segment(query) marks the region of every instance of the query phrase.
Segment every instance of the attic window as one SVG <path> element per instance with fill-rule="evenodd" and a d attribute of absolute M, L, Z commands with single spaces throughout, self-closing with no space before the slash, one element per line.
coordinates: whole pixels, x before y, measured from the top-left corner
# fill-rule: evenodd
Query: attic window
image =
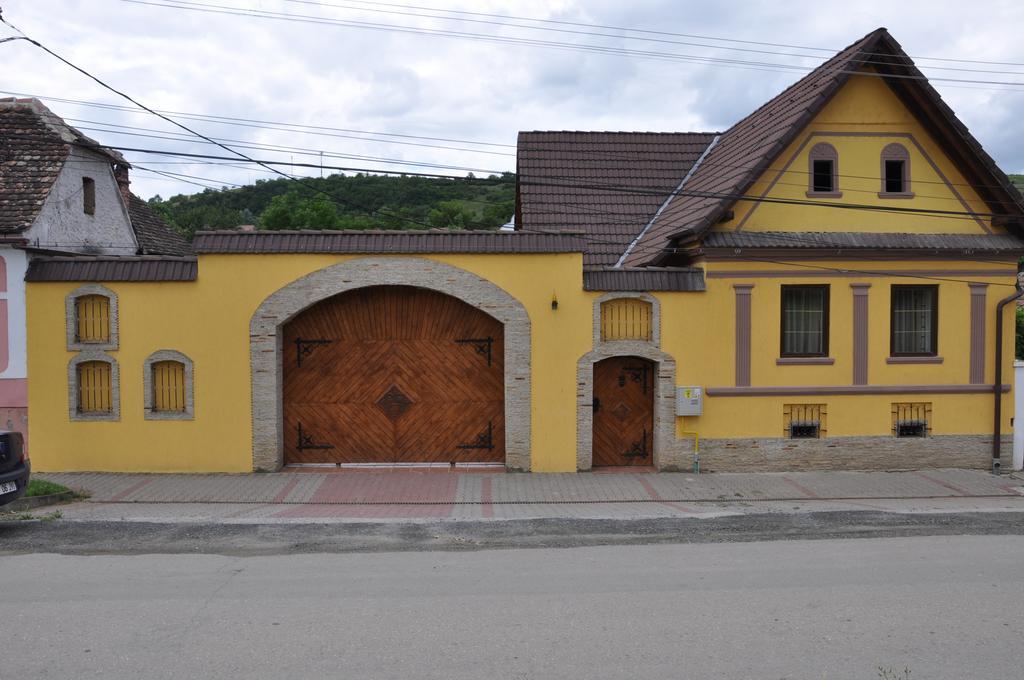
<path fill-rule="evenodd" d="M 883 150 L 881 156 L 882 185 L 879 195 L 883 197 L 909 197 L 913 195 L 910 191 L 909 154 L 904 146 L 894 143 L 886 146 Z"/>
<path fill-rule="evenodd" d="M 842 196 L 838 189 L 838 154 L 832 145 L 825 143 L 819 143 L 812 148 L 809 155 L 809 185 L 807 195 L 819 196 L 837 197 Z"/>
<path fill-rule="evenodd" d="M 91 215 L 95 214 L 96 197 L 95 192 L 95 180 L 89 177 L 82 177 L 83 209 L 85 214 Z"/>

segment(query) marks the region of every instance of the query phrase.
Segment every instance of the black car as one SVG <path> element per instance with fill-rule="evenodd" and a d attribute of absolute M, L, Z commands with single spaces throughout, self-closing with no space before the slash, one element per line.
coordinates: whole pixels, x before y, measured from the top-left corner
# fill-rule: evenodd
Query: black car
<path fill-rule="evenodd" d="M 30 461 L 25 453 L 23 436 L 17 432 L 0 430 L 0 507 L 21 497 L 25 492 L 29 483 L 30 471 Z"/>

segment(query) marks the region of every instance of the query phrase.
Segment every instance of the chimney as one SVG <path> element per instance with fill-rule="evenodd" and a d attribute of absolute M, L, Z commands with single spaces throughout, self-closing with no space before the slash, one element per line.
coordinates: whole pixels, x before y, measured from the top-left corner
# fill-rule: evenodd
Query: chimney
<path fill-rule="evenodd" d="M 129 166 L 124 163 L 113 163 L 113 172 L 125 205 L 128 206 L 130 202 L 130 191 Z"/>

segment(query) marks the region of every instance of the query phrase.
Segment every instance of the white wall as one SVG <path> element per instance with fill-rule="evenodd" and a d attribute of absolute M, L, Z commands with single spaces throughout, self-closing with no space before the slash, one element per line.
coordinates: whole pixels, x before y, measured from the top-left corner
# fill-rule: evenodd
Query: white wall
<path fill-rule="evenodd" d="M 134 255 L 137 251 L 137 243 L 108 158 L 91 151 L 74 146 L 33 224 L 24 234 L 32 246 L 47 249 L 95 254 Z M 94 215 L 85 214 L 83 207 L 83 176 L 94 179 L 96 198 Z"/>
<path fill-rule="evenodd" d="M 0 338 L 0 342 L 6 342 L 8 346 L 8 364 L 5 370 L 0 371 L 0 379 L 23 379 L 27 377 L 26 347 L 26 317 L 25 276 L 27 268 L 27 256 L 25 251 L 4 247 L 0 252 L 6 266 L 6 292 L 0 292 L 0 299 L 6 299 L 8 310 L 8 338 Z"/>

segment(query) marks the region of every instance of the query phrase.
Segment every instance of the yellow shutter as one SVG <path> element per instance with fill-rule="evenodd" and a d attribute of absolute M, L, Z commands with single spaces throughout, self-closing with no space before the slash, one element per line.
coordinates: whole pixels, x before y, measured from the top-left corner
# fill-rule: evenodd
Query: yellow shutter
<path fill-rule="evenodd" d="M 652 305 L 646 301 L 634 298 L 620 298 L 604 302 L 601 306 L 601 335 L 603 340 L 642 340 L 649 341 L 652 337 Z"/>
<path fill-rule="evenodd" d="M 110 336 L 109 299 L 101 295 L 87 295 L 76 298 L 76 337 L 79 342 L 88 343 L 94 342 L 98 343 L 109 342 Z"/>
<path fill-rule="evenodd" d="M 110 413 L 112 409 L 112 397 L 111 366 L 108 362 L 96 361 L 80 363 L 77 368 L 78 386 L 78 410 L 82 413 Z"/>
<path fill-rule="evenodd" d="M 153 404 L 153 411 L 170 412 L 182 412 L 186 411 L 185 394 L 185 373 L 184 366 L 181 362 L 173 361 L 160 361 L 152 364 Z"/>

